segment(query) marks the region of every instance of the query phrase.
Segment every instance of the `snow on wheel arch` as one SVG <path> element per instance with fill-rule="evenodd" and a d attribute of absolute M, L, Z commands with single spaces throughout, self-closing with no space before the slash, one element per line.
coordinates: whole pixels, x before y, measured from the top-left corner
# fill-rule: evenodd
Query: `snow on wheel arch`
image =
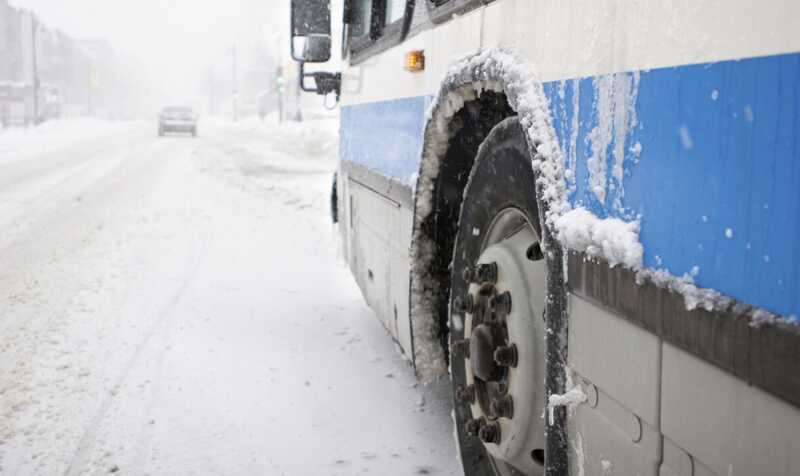
<path fill-rule="evenodd" d="M 411 314 L 415 365 L 421 381 L 429 381 L 446 374 L 445 354 L 439 340 L 440 333 L 438 315 L 440 303 L 434 291 L 441 285 L 432 273 L 437 245 L 421 226 L 433 211 L 435 184 L 451 139 L 458 131 L 457 121 L 450 121 L 464 106 L 465 102 L 478 98 L 485 91 L 504 93 L 511 108 L 515 111 L 524 130 L 542 198 L 547 204 L 541 223 L 552 230 L 557 217 L 569 210 L 564 177 L 564 161 L 549 114 L 549 105 L 537 75 L 531 66 L 523 61 L 511 49 L 487 49 L 460 60 L 450 68 L 427 113 L 421 162 L 415 190 L 414 226 L 411 249 Z M 531 191 L 535 194 L 536 184 L 531 183 Z"/>

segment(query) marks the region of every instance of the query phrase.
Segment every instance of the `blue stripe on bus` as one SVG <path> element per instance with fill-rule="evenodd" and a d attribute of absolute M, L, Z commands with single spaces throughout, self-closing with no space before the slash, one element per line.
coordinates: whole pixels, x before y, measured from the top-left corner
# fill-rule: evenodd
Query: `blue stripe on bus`
<path fill-rule="evenodd" d="M 616 191 L 609 188 L 605 203 L 601 203 L 588 186 L 587 158 L 591 156 L 590 133 L 598 124 L 594 78 L 544 84 L 553 120 L 564 153 L 569 157 L 574 110 L 571 102 L 577 85 L 579 96 L 578 114 L 576 187 L 569 200 L 590 209 L 599 216 L 642 217 L 641 240 L 645 250 L 644 262 L 647 267 L 664 268 L 679 276 L 697 269 L 695 280 L 699 286 L 716 289 L 741 301 L 782 315 L 800 315 L 800 106 L 800 53 L 641 71 L 636 107 L 638 125 L 626 135 L 622 209 L 612 206 Z M 416 97 L 342 108 L 342 159 L 362 164 L 392 178 L 408 183 L 418 171 L 427 97 Z M 611 177 L 613 139 L 607 148 L 607 177 Z M 642 152 L 637 159 L 630 149 L 640 143 Z"/>
<path fill-rule="evenodd" d="M 341 108 L 340 139 L 340 157 L 344 160 L 351 161 L 367 167 L 388 177 L 414 187 L 413 181 L 419 169 L 421 154 L 421 146 L 425 123 L 425 112 L 430 98 L 416 97 L 369 103 L 356 106 L 346 106 Z"/>

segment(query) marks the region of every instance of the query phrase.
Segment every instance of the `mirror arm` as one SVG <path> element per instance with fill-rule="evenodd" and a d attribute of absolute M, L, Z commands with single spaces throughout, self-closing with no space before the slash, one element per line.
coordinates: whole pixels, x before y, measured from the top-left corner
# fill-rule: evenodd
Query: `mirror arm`
<path fill-rule="evenodd" d="M 320 72 L 306 73 L 304 66 L 305 62 L 300 62 L 299 85 L 302 91 L 316 93 L 320 95 L 327 95 L 331 93 L 335 93 L 338 102 L 341 90 L 341 73 Z M 309 77 L 313 78 L 315 83 L 315 88 L 305 87 L 305 79 Z"/>
<path fill-rule="evenodd" d="M 299 85 L 301 90 L 305 92 L 310 92 L 317 93 L 319 89 L 315 88 L 309 88 L 305 86 L 305 81 L 306 77 L 313 77 L 313 73 L 309 74 L 305 72 L 305 61 L 299 61 Z"/>

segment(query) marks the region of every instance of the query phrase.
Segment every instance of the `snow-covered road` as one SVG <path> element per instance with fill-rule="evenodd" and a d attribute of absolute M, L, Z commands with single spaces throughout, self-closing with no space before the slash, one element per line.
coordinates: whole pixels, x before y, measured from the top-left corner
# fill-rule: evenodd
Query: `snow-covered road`
<path fill-rule="evenodd" d="M 73 475 L 114 473 L 136 475 L 353 475 L 457 474 L 460 469 L 455 455 L 446 385 L 417 386 L 411 370 L 364 301 L 337 252 L 336 231 L 327 218 L 331 172 L 335 167 L 335 120 L 283 125 L 201 123 L 201 136 L 156 138 L 154 124 L 57 124 L 42 132 L 14 131 L 0 135 L 0 475 Z"/>

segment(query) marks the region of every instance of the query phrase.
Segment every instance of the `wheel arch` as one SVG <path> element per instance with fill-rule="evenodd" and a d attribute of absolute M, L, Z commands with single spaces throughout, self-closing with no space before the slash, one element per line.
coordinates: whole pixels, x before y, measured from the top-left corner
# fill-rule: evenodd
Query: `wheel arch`
<path fill-rule="evenodd" d="M 547 264 L 547 303 L 545 312 L 547 325 L 545 390 L 547 396 L 565 391 L 567 356 L 567 306 L 565 254 L 554 233 L 554 221 L 568 209 L 564 156 L 559 146 L 543 87 L 532 67 L 512 51 L 504 49 L 487 49 L 462 59 L 450 69 L 428 110 L 419 172 L 414 195 L 414 218 L 411 247 L 410 288 L 411 333 L 414 365 L 418 376 L 424 383 L 448 374 L 447 324 L 449 304 L 449 274 L 454 236 L 437 236 L 446 226 L 457 227 L 460 198 L 454 224 L 449 216 L 452 212 L 442 208 L 440 198 L 448 187 L 451 196 L 462 197 L 467 181 L 452 180 L 463 174 L 469 176 L 474 156 L 467 170 L 449 169 L 454 142 L 468 125 L 458 114 L 490 92 L 503 98 L 511 115 L 516 114 L 524 132 L 535 180 L 531 187 L 536 196 L 542 234 L 541 241 Z M 566 411 L 565 407 L 555 407 L 546 429 L 545 470 L 547 475 L 564 474 L 568 469 L 567 454 Z"/>
<path fill-rule="evenodd" d="M 564 162 L 550 117 L 548 101 L 532 67 L 513 52 L 505 49 L 487 49 L 462 59 L 449 70 L 428 110 L 419 171 L 414 196 L 414 218 L 411 248 L 410 290 L 411 332 L 415 368 L 421 381 L 429 381 L 447 374 L 447 308 L 449 300 L 448 270 L 452 257 L 452 239 L 441 235 L 449 227 L 457 226 L 460 198 L 455 213 L 456 223 L 452 223 L 452 210 L 442 206 L 444 195 L 462 197 L 472 163 L 453 164 L 453 151 L 464 132 L 477 127 L 465 112 L 471 105 L 489 98 L 501 97 L 507 107 L 507 115 L 500 117 L 486 129 L 486 123 L 476 128 L 488 130 L 509 115 L 517 115 L 523 128 L 536 179 L 535 189 L 542 222 L 544 245 L 552 250 L 559 246 L 550 231 L 552 220 L 568 207 L 564 182 Z M 563 271 L 560 249 L 557 266 L 563 289 Z"/>

